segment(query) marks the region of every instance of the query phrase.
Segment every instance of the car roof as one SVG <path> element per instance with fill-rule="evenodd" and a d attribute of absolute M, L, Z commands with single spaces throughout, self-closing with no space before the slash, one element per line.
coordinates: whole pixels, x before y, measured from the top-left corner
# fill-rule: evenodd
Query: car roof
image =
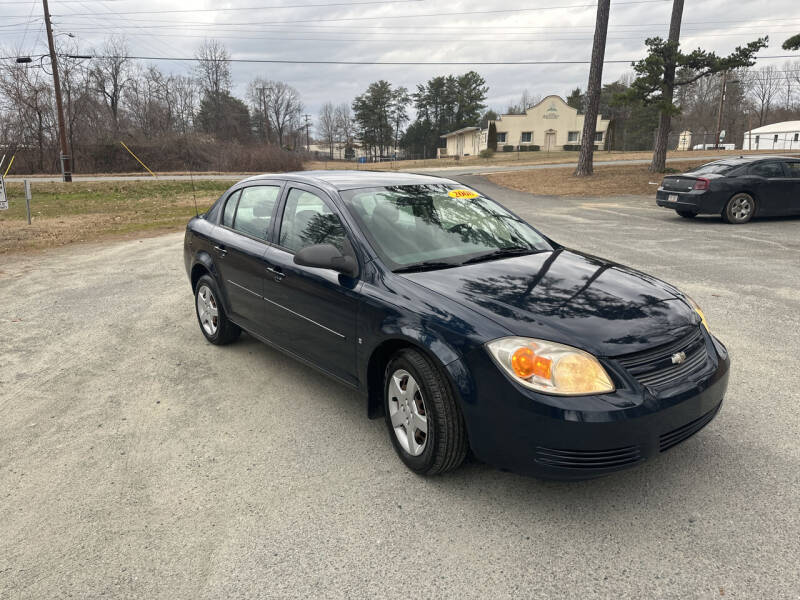
<path fill-rule="evenodd" d="M 344 170 L 314 170 L 256 175 L 243 181 L 265 180 L 274 179 L 288 180 L 326 187 L 331 187 L 339 191 L 352 189 L 401 185 L 448 184 L 459 184 L 450 179 L 427 175 L 403 172 Z"/>
<path fill-rule="evenodd" d="M 741 155 L 737 156 L 725 157 L 704 164 L 713 164 L 718 163 L 722 164 L 739 165 L 768 160 L 783 160 L 794 161 L 800 159 L 800 157 L 796 156 L 768 155 Z"/>

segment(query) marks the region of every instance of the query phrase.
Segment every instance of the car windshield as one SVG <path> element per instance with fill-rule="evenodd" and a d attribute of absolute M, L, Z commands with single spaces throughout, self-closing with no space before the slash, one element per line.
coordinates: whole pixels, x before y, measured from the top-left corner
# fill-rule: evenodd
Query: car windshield
<path fill-rule="evenodd" d="M 692 174 L 702 175 L 705 174 L 725 174 L 733 170 L 737 165 L 725 163 L 713 162 L 701 166 L 691 171 Z"/>
<path fill-rule="evenodd" d="M 525 254 L 552 249 L 545 239 L 531 227 L 492 201 L 475 191 L 461 186 L 444 184 L 403 185 L 351 190 L 342 192 L 342 197 L 381 259 L 394 271 L 430 268 L 442 268 L 518 254 Z"/>

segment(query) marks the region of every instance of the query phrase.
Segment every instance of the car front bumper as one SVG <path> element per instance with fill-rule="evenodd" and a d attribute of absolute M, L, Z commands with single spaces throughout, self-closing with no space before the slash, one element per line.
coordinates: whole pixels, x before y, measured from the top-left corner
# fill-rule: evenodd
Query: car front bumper
<path fill-rule="evenodd" d="M 488 357 L 485 361 L 475 352 L 471 357 L 470 371 L 474 374 L 466 389 L 461 385 L 462 405 L 473 451 L 478 458 L 501 469 L 548 479 L 583 479 L 601 476 L 642 463 L 657 456 L 696 433 L 710 422 L 720 410 L 728 382 L 729 358 L 723 345 L 709 336 L 708 347 L 714 351 L 700 381 L 684 381 L 673 389 L 654 392 L 635 383 L 623 384 L 613 394 L 581 397 L 555 397 L 536 393 L 521 387 L 504 375 Z M 464 381 L 464 366 L 458 362 L 447 366 L 454 381 Z"/>

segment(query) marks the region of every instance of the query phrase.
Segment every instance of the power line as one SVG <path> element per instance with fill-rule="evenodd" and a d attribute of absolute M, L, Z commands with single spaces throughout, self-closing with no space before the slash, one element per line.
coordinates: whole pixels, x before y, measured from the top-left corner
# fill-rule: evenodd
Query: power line
<path fill-rule="evenodd" d="M 427 0 L 366 0 L 368 1 L 356 2 L 314 3 L 287 5 L 275 5 L 244 7 L 231 7 L 207 9 L 181 9 L 159 10 L 137 11 L 128 11 L 122 12 L 118 11 L 83 13 L 71 13 L 71 16 L 86 16 L 102 14 L 110 14 L 115 16 L 126 15 L 151 14 L 191 13 L 218 12 L 268 10 L 302 8 L 314 8 L 337 7 L 345 6 L 347 7 L 367 5 L 382 5 L 403 3 L 422 2 Z"/>
<path fill-rule="evenodd" d="M 342 17 L 322 19 L 303 19 L 272 22 L 282 24 L 324 22 L 357 21 L 370 20 L 393 19 L 426 18 L 440 16 L 450 17 L 455 16 L 499 14 L 569 9 L 574 8 L 596 8 L 596 3 L 589 4 L 559 5 L 552 6 L 470 11 L 397 15 L 366 16 L 358 17 Z M 624 0 L 614 3 L 614 6 L 640 4 L 664 3 L 672 0 Z M 122 13 L 112 12 L 113 15 L 149 14 L 158 11 L 132 11 Z M 99 13 L 72 13 L 67 16 L 92 16 Z M 198 11 L 190 9 L 167 11 L 166 12 L 192 13 Z M 246 24 L 254 25 L 251 21 Z"/>
<path fill-rule="evenodd" d="M 340 38 L 253 36 L 231 35 L 215 35 L 214 39 L 224 39 L 272 42 L 284 42 L 309 41 L 327 43 L 371 43 L 386 44 L 400 42 L 423 42 L 427 44 L 478 43 L 496 43 L 497 39 L 492 37 L 472 38 L 465 40 L 442 39 L 421 37 L 399 37 L 395 36 L 383 38 Z M 541 42 L 588 41 L 593 39 L 591 35 L 580 37 L 549 37 L 527 38 L 508 38 L 503 41 L 509 43 Z M 188 38 L 206 39 L 208 36 L 204 34 L 162 33 L 151 33 L 125 33 L 129 37 L 139 37 Z M 692 34 L 687 32 L 684 38 L 709 37 L 739 37 L 739 33 L 719 34 L 712 34 L 701 32 Z M 608 36 L 607 40 L 643 40 L 643 36 Z"/>
<path fill-rule="evenodd" d="M 590 60 L 580 60 L 522 61 L 386 61 L 346 61 L 324 60 L 262 59 L 245 59 L 227 58 L 224 62 L 235 63 L 268 64 L 316 64 L 339 65 L 376 65 L 399 66 L 472 66 L 477 65 L 482 66 L 547 65 L 578 64 L 590 64 Z M 158 61 L 198 61 L 195 57 L 132 56 L 96 55 L 90 55 L 91 59 L 122 59 Z M 612 64 L 633 63 L 640 59 L 606 59 L 604 63 Z M 756 60 L 788 58 L 800 58 L 800 55 L 776 55 L 759 57 Z M 86 58 L 83 56 L 64 54 L 60 55 L 67 58 Z"/>

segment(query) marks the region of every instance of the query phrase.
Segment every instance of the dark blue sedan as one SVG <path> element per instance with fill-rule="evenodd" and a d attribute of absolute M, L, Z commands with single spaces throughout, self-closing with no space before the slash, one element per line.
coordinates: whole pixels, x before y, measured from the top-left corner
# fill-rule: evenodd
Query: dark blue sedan
<path fill-rule="evenodd" d="M 628 467 L 660 454 L 705 427 L 719 411 L 728 382 L 729 360 L 725 346 L 710 333 L 701 309 L 678 289 L 644 273 L 563 247 L 479 192 L 447 179 L 400 173 L 325 171 L 256 176 L 232 186 L 205 214 L 189 221 L 185 238 L 185 263 L 194 294 L 198 323 L 208 342 L 221 345 L 233 342 L 243 330 L 360 392 L 369 418 L 384 417 L 397 454 L 413 472 L 430 475 L 459 467 L 470 448 L 479 459 L 503 469 L 546 477 L 575 479 L 597 476 Z"/>

